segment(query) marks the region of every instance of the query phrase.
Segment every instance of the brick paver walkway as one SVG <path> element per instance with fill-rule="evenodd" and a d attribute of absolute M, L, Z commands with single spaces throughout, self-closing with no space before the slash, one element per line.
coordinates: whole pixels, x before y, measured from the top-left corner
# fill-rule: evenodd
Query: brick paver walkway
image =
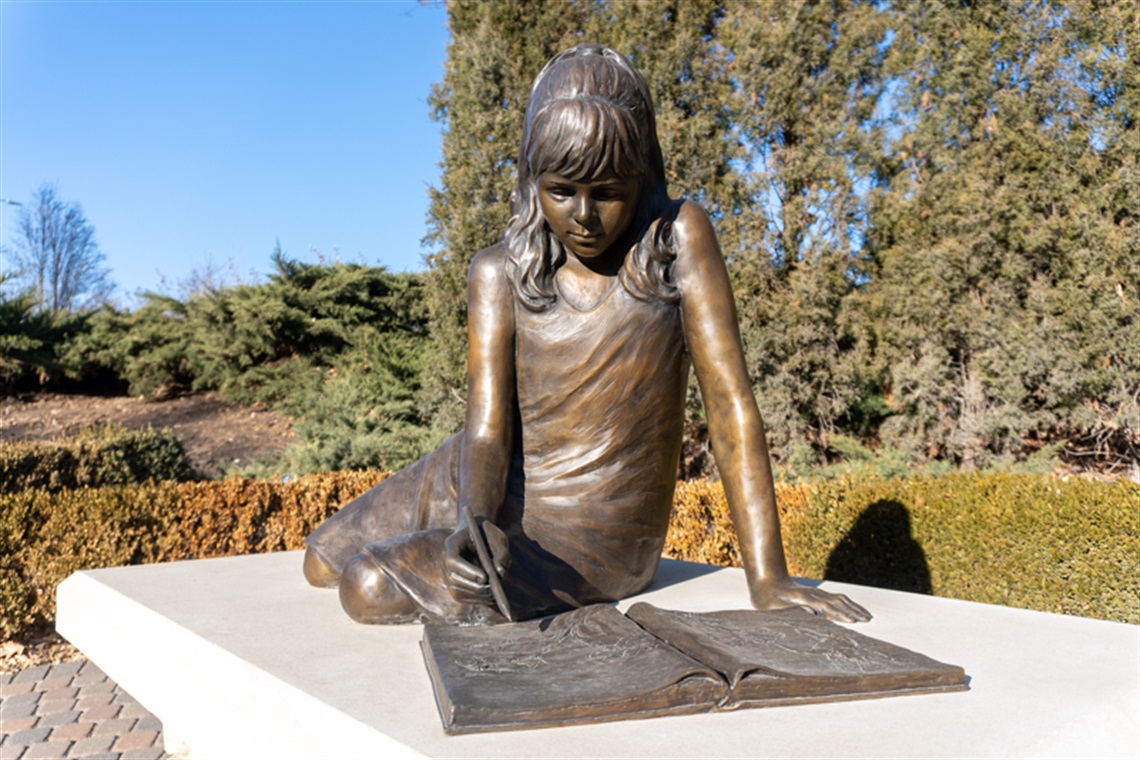
<path fill-rule="evenodd" d="M 82 660 L 30 668 L 22 671 L 0 673 L 0 760 L 37 760 L 41 758 L 87 758 L 91 760 L 152 760 L 169 757 L 163 752 L 162 727 L 159 720 L 92 663 Z"/>

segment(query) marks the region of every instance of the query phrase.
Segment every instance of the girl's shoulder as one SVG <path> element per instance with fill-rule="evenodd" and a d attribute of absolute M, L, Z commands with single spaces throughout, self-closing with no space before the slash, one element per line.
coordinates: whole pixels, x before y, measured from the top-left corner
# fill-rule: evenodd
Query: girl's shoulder
<path fill-rule="evenodd" d="M 719 261 L 723 261 L 712 223 L 708 214 L 702 206 L 694 201 L 684 200 L 675 206 L 672 228 L 676 258 L 676 267 L 682 270 L 699 268 L 711 258 Z"/>
<path fill-rule="evenodd" d="M 502 322 L 512 312 L 513 294 L 506 272 L 507 252 L 505 245 L 498 243 L 478 252 L 473 258 L 468 271 L 467 289 L 469 318 L 477 314 L 498 315 L 497 319 Z"/>
<path fill-rule="evenodd" d="M 501 273 L 507 260 L 507 249 L 504 243 L 498 242 L 479 251 L 473 258 L 469 270 L 469 279 L 475 276 L 484 276 L 496 271 Z"/>
<path fill-rule="evenodd" d="M 708 212 L 699 204 L 690 200 L 675 201 L 674 210 L 673 226 L 675 234 L 679 233 L 690 238 L 694 236 L 702 237 L 711 235 L 715 240 L 715 233 Z"/>
<path fill-rule="evenodd" d="M 468 271 L 468 287 L 478 287 L 482 289 L 508 287 L 506 276 L 507 248 L 503 243 L 499 242 L 481 250 L 473 258 Z"/>

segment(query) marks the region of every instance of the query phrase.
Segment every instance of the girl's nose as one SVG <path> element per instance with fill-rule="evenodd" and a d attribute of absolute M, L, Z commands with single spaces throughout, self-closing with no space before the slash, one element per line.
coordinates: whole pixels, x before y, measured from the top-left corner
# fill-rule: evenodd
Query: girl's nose
<path fill-rule="evenodd" d="M 583 196 L 578 198 L 574 205 L 573 214 L 574 221 L 580 225 L 584 225 L 592 219 L 593 213 L 593 205 L 588 197 Z"/>

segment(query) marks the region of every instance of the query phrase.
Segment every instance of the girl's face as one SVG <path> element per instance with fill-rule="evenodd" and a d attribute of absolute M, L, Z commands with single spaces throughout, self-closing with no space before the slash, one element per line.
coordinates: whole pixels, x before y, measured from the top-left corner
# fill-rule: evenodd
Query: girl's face
<path fill-rule="evenodd" d="M 538 177 L 538 191 L 541 210 L 550 229 L 566 249 L 582 260 L 602 259 L 621 239 L 629 227 L 636 213 L 640 183 L 638 179 L 621 179 L 609 171 L 595 179 L 583 181 L 573 180 L 555 172 L 545 172 Z"/>

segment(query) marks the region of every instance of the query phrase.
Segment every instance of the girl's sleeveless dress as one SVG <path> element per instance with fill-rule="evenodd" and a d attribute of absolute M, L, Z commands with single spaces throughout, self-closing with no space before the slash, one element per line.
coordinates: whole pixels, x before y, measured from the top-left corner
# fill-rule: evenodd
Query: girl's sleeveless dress
<path fill-rule="evenodd" d="M 545 311 L 531 312 L 516 301 L 516 432 L 505 500 L 494 521 L 509 537 L 512 563 L 503 583 L 517 620 L 602 601 L 617 600 L 642 590 L 651 582 L 664 544 L 680 452 L 688 367 L 678 305 L 635 299 L 615 278 L 613 286 L 595 306 L 578 309 L 563 297 Z M 469 623 L 496 618 L 492 610 L 455 603 L 444 582 L 443 542 L 458 524 L 458 476 L 462 433 L 341 509 L 307 538 L 306 544 L 339 572 L 353 555 L 364 550 L 420 609 L 414 619 Z"/>

